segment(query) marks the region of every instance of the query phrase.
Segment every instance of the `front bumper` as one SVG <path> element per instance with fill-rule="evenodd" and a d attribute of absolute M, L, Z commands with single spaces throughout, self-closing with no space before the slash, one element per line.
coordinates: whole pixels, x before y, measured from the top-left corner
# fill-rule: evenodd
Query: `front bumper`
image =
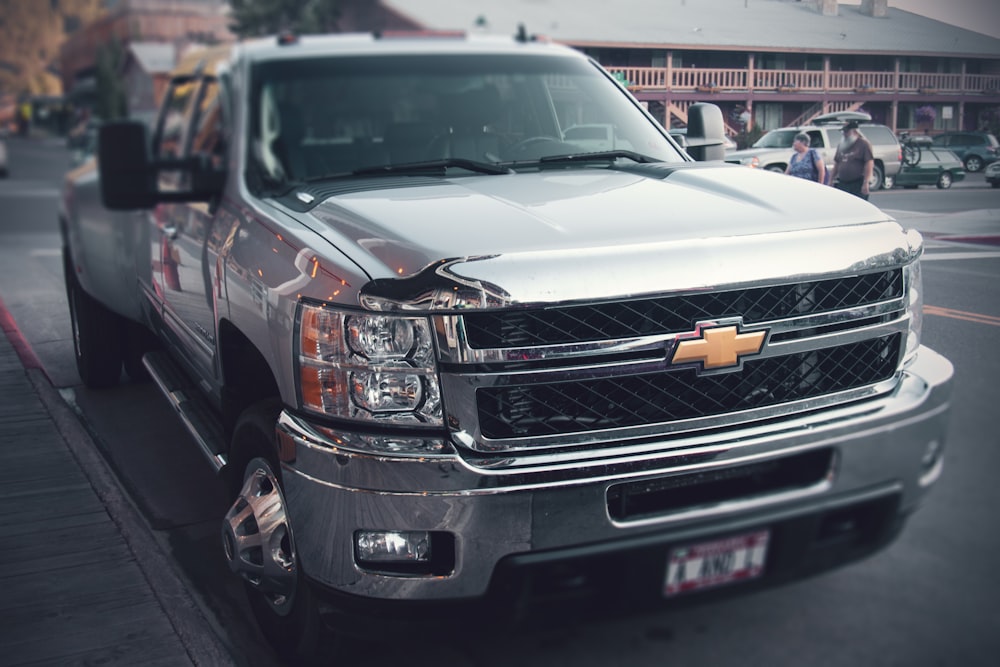
<path fill-rule="evenodd" d="M 597 555 L 655 553 L 662 563 L 670 543 L 688 543 L 755 527 L 771 527 L 777 535 L 806 534 L 787 526 L 814 525 L 814 542 L 827 539 L 822 526 L 843 512 L 857 513 L 857 525 L 865 524 L 869 505 L 881 507 L 878 524 L 867 527 L 857 549 L 834 550 L 806 569 L 824 568 L 855 558 L 891 539 L 902 517 L 915 509 L 940 473 L 952 378 L 951 363 L 923 347 L 891 395 L 765 424 L 708 433 L 667 443 L 659 454 L 616 458 L 614 454 L 576 466 L 554 465 L 483 466 L 462 457 L 447 442 L 443 453 L 409 457 L 363 453 L 350 449 L 351 434 L 314 426 L 289 413 L 283 414 L 278 426 L 283 462 L 284 492 L 299 561 L 306 576 L 324 588 L 362 598 L 407 601 L 471 600 L 482 597 L 525 563 L 557 563 Z M 455 563 L 450 574 L 421 576 L 392 575 L 364 570 L 355 561 L 353 542 L 357 530 L 438 530 L 454 535 Z M 734 496 L 717 482 L 730 470 L 829 450 L 829 466 L 804 483 Z M 670 479 L 680 488 L 707 475 L 713 476 L 722 492 L 686 505 L 668 501 L 664 509 L 617 515 L 609 489 Z M 787 554 L 775 557 L 786 574 L 799 569 Z"/>

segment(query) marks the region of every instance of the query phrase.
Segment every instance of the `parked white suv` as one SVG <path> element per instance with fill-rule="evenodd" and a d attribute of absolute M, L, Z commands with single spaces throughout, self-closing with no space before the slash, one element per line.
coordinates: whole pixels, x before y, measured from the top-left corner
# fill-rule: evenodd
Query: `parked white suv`
<path fill-rule="evenodd" d="M 829 172 L 832 168 L 837 146 L 842 138 L 842 125 L 849 120 L 859 120 L 861 133 L 871 142 L 875 161 L 870 187 L 872 191 L 882 188 L 891 188 L 902 165 L 900 144 L 891 129 L 884 125 L 872 123 L 869 115 L 857 112 L 843 112 L 820 115 L 811 124 L 772 130 L 763 135 L 751 148 L 727 152 L 725 161 L 784 173 L 793 150 L 792 145 L 795 136 L 802 132 L 810 136 L 811 144 L 822 156 Z"/>

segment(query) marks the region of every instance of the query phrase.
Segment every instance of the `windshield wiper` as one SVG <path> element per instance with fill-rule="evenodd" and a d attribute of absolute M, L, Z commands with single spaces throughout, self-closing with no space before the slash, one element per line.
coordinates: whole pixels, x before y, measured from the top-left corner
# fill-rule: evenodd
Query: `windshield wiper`
<path fill-rule="evenodd" d="M 352 171 L 336 172 L 300 180 L 299 183 L 313 183 L 331 180 L 344 179 L 359 176 L 372 176 L 399 174 L 445 173 L 448 168 L 460 168 L 479 173 L 490 174 L 508 174 L 513 173 L 510 168 L 491 163 L 483 162 L 461 158 L 442 158 L 429 161 L 381 165 L 377 166 L 360 168 Z"/>
<path fill-rule="evenodd" d="M 631 150 L 618 149 L 616 150 L 548 156 L 540 158 L 537 162 L 546 164 L 559 163 L 612 160 L 620 158 L 626 158 L 639 163 L 653 163 L 662 161 Z"/>

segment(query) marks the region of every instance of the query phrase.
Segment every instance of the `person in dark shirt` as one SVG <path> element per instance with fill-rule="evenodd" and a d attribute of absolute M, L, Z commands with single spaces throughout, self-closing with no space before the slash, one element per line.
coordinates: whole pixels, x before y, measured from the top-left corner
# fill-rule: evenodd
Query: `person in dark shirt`
<path fill-rule="evenodd" d="M 835 155 L 831 178 L 831 182 L 838 188 L 866 200 L 869 198 L 869 182 L 873 173 L 874 161 L 871 143 L 860 133 L 857 121 L 849 121 L 843 127 L 843 139 L 839 145 Z"/>

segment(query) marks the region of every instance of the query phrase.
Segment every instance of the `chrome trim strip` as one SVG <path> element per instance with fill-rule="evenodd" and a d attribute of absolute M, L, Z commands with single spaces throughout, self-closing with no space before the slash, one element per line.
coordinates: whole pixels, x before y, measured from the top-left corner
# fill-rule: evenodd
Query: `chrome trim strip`
<path fill-rule="evenodd" d="M 442 362 L 453 364 L 477 364 L 569 359 L 604 354 L 650 351 L 662 352 L 667 345 L 671 346 L 678 337 L 690 335 L 691 331 L 687 331 L 641 337 L 528 347 L 476 349 L 468 345 L 463 315 L 440 315 L 435 317 L 437 326 L 439 356 Z M 800 317 L 744 324 L 740 330 L 747 332 L 768 329 L 774 335 L 840 324 L 898 313 L 903 316 L 905 309 L 905 298 L 898 298 L 868 306 L 851 308 Z"/>

